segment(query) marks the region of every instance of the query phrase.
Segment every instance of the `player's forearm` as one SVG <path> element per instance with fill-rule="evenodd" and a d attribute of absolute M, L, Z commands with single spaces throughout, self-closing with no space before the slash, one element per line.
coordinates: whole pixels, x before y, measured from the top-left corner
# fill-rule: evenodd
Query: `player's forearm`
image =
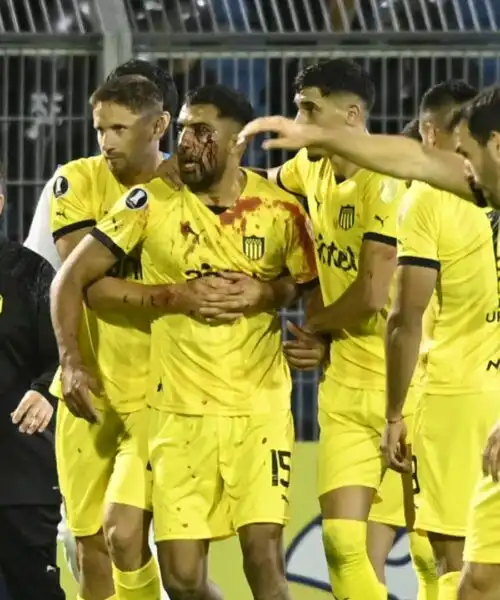
<path fill-rule="evenodd" d="M 155 294 L 152 286 L 144 285 L 140 283 L 125 280 L 113 277 L 105 277 L 93 283 L 85 289 L 85 299 L 87 306 L 98 313 L 103 312 L 114 311 L 121 312 L 126 310 L 139 311 L 149 311 L 153 310 Z"/>
<path fill-rule="evenodd" d="M 338 155 L 364 168 L 400 179 L 421 181 L 458 195 L 468 200 L 475 201 L 466 178 L 464 160 L 457 154 L 433 148 L 429 148 L 414 140 L 402 136 L 392 135 L 369 135 L 346 126 L 333 129 L 315 128 L 316 133 L 311 143 L 322 146 L 327 152 Z"/>
<path fill-rule="evenodd" d="M 186 306 L 186 294 L 188 284 L 179 284 L 147 285 L 131 281 L 124 280 L 112 277 L 105 277 L 85 288 L 85 301 L 89 307 L 97 312 L 114 311 L 118 312 L 129 311 L 135 312 L 139 311 L 151 314 L 155 312 L 185 314 L 189 312 Z"/>
<path fill-rule="evenodd" d="M 371 295 L 365 289 L 361 282 L 355 280 L 339 298 L 333 303 L 323 308 L 312 314 L 306 323 L 306 327 L 313 333 L 335 333 L 343 329 L 349 329 L 358 327 L 375 314 L 379 309 L 372 301 Z"/>
<path fill-rule="evenodd" d="M 79 334 L 83 308 L 83 293 L 82 288 L 68 270 L 63 266 L 54 279 L 51 288 L 51 317 L 58 348 L 60 364 L 82 364 L 82 359 L 79 344 Z"/>
<path fill-rule="evenodd" d="M 406 318 L 396 313 L 391 313 L 387 322 L 385 338 L 386 370 L 386 418 L 391 420 L 399 418 L 402 414 L 404 405 L 418 359 L 422 333 L 421 318 Z"/>

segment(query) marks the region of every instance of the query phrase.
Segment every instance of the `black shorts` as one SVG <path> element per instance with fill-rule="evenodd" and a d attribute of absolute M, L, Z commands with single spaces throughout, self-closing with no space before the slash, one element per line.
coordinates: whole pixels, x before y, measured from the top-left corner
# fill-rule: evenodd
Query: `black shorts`
<path fill-rule="evenodd" d="M 46 506 L 0 506 L 0 568 L 11 600 L 65 600 L 65 595 L 59 583 L 59 570 L 57 566 L 57 527 L 60 520 L 60 510 L 58 505 L 48 505 Z"/>

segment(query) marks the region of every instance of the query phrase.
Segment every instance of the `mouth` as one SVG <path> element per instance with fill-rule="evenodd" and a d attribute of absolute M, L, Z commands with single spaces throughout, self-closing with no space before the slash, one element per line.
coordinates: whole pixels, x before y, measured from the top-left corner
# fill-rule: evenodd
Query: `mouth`
<path fill-rule="evenodd" d="M 193 172 L 195 171 L 197 167 L 197 163 L 193 161 L 182 161 L 181 166 L 182 170 L 188 172 Z"/>

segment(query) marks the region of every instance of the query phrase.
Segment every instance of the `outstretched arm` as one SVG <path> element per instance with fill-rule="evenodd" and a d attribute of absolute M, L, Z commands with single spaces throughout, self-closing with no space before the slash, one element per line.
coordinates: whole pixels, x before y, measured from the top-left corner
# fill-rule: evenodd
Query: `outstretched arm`
<path fill-rule="evenodd" d="M 445 190 L 471 201 L 475 200 L 466 176 L 466 161 L 456 153 L 425 147 L 417 141 L 396 135 L 368 135 L 346 126 L 327 129 L 312 125 L 301 125 L 283 117 L 266 117 L 254 121 L 246 126 L 241 133 L 242 141 L 264 132 L 276 133 L 279 137 L 264 141 L 263 147 L 267 149 L 279 148 L 284 149 L 293 149 L 311 145 L 323 147 L 327 152 L 340 156 L 362 167 L 401 179 L 423 181 L 434 187 Z"/>

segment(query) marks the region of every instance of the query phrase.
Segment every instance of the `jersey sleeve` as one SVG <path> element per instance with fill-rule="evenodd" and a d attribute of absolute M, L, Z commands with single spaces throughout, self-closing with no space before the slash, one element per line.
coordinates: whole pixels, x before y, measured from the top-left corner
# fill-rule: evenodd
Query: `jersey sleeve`
<path fill-rule="evenodd" d="M 401 181 L 387 177 L 375 175 L 368 180 L 365 190 L 365 196 L 364 200 L 365 206 L 364 231 L 363 240 L 369 240 L 388 244 L 397 247 L 397 219 L 402 198 L 407 190 L 405 183 Z"/>
<path fill-rule="evenodd" d="M 52 180 L 51 201 L 51 229 L 54 242 L 65 235 L 78 230 L 95 226 L 96 221 L 92 205 L 90 201 L 92 184 L 90 172 L 82 162 L 70 163 L 58 169 Z"/>
<path fill-rule="evenodd" d="M 438 250 L 438 246 L 440 231 L 439 209 L 441 192 L 434 190 L 429 191 L 410 196 L 402 206 L 397 228 L 398 244 L 398 264 L 419 266 L 431 268 L 440 269 L 440 260 Z"/>
<path fill-rule="evenodd" d="M 133 188 L 126 193 L 99 222 L 91 232 L 92 236 L 105 246 L 119 259 L 129 254 L 145 237 L 148 221 L 150 206 L 150 194 L 146 188 L 141 186 Z"/>
<path fill-rule="evenodd" d="M 293 207 L 295 209 L 290 211 L 290 217 L 286 221 L 286 266 L 290 274 L 298 284 L 309 283 L 317 278 L 317 271 L 314 246 L 311 223 L 305 211 L 299 202 L 294 202 Z"/>
<path fill-rule="evenodd" d="M 304 173 L 306 153 L 306 149 L 302 149 L 291 159 L 285 162 L 279 169 L 277 177 L 277 183 L 284 191 L 305 196 L 306 194 L 304 182 Z"/>
<path fill-rule="evenodd" d="M 28 235 L 23 245 L 30 249 L 47 260 L 52 266 L 56 270 L 60 267 L 61 263 L 52 235 L 51 226 L 51 206 L 52 192 L 55 179 L 51 178 L 46 184 L 41 192 L 30 227 Z"/>

